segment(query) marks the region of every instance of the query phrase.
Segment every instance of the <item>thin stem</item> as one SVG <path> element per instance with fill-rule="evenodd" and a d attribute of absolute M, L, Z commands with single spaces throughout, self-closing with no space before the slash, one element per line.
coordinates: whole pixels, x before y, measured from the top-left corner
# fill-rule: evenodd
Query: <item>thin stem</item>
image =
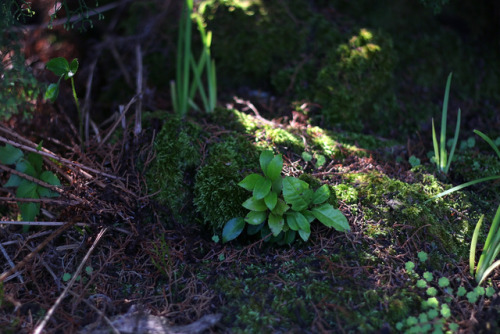
<path fill-rule="evenodd" d="M 79 124 L 79 131 L 80 139 L 83 146 L 84 141 L 83 138 L 83 121 L 80 106 L 79 101 L 77 96 L 75 86 L 74 79 L 75 78 L 71 77 L 71 82 L 73 95 L 75 103 L 77 109 Z"/>

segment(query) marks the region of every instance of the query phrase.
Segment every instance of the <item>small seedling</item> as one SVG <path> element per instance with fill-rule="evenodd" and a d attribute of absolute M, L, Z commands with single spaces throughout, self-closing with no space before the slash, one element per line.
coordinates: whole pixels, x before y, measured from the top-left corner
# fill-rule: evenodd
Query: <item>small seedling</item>
<path fill-rule="evenodd" d="M 414 167 L 419 166 L 421 163 L 420 159 L 416 157 L 413 154 L 411 157 L 410 155 L 409 162 L 412 167 Z"/>

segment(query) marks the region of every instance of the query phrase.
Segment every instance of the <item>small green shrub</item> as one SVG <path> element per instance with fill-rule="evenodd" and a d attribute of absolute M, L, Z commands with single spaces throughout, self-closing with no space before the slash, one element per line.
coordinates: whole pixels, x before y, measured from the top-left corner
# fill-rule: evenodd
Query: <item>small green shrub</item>
<path fill-rule="evenodd" d="M 230 220 L 226 223 L 222 235 L 224 243 L 234 239 L 240 235 L 245 227 L 245 223 L 249 224 L 247 232 L 250 235 L 261 232 L 261 236 L 278 243 L 289 244 L 294 241 L 297 233 L 305 242 L 310 238 L 310 223 L 317 219 L 326 226 L 332 227 L 341 232 L 350 230 L 346 217 L 338 210 L 333 208 L 331 204 L 326 203 L 330 197 L 330 190 L 328 185 L 323 185 L 315 191 L 309 188 L 309 184 L 297 178 L 287 176 L 282 178 L 281 174 L 283 163 L 281 155 L 274 156 L 271 151 L 263 151 L 260 156 L 260 165 L 264 175 L 254 173 L 246 176 L 238 185 L 247 190 L 252 192 L 252 196 L 243 202 L 242 206 L 249 210 L 245 218 L 237 217 Z M 270 233 L 274 238 L 267 238 Z"/>
<path fill-rule="evenodd" d="M 0 148 L 0 162 L 7 165 L 15 165 L 15 170 L 54 186 L 61 186 L 60 181 L 55 174 L 47 170 L 43 171 L 43 160 L 42 155 L 31 152 L 25 157 L 22 151 L 8 144 Z M 17 188 L 16 193 L 16 198 L 24 198 L 33 199 L 57 197 L 59 194 L 30 180 L 26 179 L 11 173 L 9 180 L 2 186 L 7 187 L 13 187 Z M 18 204 L 22 219 L 25 221 L 33 221 L 40 211 L 40 202 L 19 202 Z M 40 143 L 38 150 L 42 147 Z"/>
<path fill-rule="evenodd" d="M 378 121 L 380 126 L 390 116 L 390 112 L 395 110 L 393 103 L 394 99 L 390 85 L 396 61 L 396 55 L 393 49 L 391 38 L 379 33 L 373 33 L 366 29 L 360 29 L 359 34 L 350 38 L 349 42 L 335 47 L 326 58 L 325 65 L 321 70 L 316 81 L 317 93 L 316 98 L 323 108 L 322 114 L 328 124 L 339 126 L 348 130 L 359 130 L 363 128 L 363 123 Z"/>

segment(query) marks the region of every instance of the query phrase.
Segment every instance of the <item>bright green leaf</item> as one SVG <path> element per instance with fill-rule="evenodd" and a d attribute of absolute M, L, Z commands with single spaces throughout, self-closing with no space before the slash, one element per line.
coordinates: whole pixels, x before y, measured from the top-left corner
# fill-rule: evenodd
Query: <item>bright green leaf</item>
<path fill-rule="evenodd" d="M 66 282 L 70 280 L 72 275 L 69 273 L 64 273 L 62 279 L 65 283 Z"/>
<path fill-rule="evenodd" d="M 305 241 L 309 240 L 310 232 L 311 231 L 307 232 L 303 230 L 299 230 L 298 232 L 300 237 Z"/>
<path fill-rule="evenodd" d="M 40 210 L 40 203 L 35 203 L 31 202 L 29 203 L 19 203 L 19 208 L 21 215 L 23 221 L 34 221 Z"/>
<path fill-rule="evenodd" d="M 271 180 L 267 178 L 263 178 L 259 180 L 258 180 L 253 190 L 253 197 L 258 200 L 262 199 L 269 194 L 272 184 Z"/>
<path fill-rule="evenodd" d="M 310 162 L 312 159 L 312 155 L 309 153 L 305 151 L 301 154 L 303 160 L 307 162 Z"/>
<path fill-rule="evenodd" d="M 299 212 L 291 212 L 290 214 L 294 215 L 295 216 L 295 220 L 299 228 L 299 230 L 301 230 L 309 233 L 310 231 L 310 224 L 306 218 Z"/>
<path fill-rule="evenodd" d="M 312 201 L 315 205 L 321 204 L 328 200 L 328 199 L 330 196 L 330 190 L 328 185 L 326 184 L 316 190 L 314 193 Z"/>
<path fill-rule="evenodd" d="M 272 211 L 273 210 L 274 210 L 277 204 L 278 200 L 277 194 L 274 192 L 272 191 L 268 193 L 264 199 L 264 201 L 268 209 Z M 283 213 L 279 214 L 280 215 L 284 214 Z"/>
<path fill-rule="evenodd" d="M 223 243 L 225 243 L 234 239 L 240 235 L 243 230 L 245 226 L 245 220 L 240 217 L 239 217 L 229 220 L 225 225 L 222 233 Z"/>
<path fill-rule="evenodd" d="M 79 66 L 78 59 L 76 58 L 74 59 L 73 59 L 69 66 L 68 78 L 69 77 L 71 77 L 75 75 L 77 71 Z"/>
<path fill-rule="evenodd" d="M 270 161 L 267 167 L 267 169 L 265 173 L 269 179 L 274 180 L 281 178 L 281 173 L 283 165 L 283 160 L 281 155 L 277 155 Z"/>
<path fill-rule="evenodd" d="M 263 211 L 251 211 L 246 215 L 245 220 L 246 222 L 252 225 L 258 225 L 262 223 L 266 220 L 268 213 Z"/>
<path fill-rule="evenodd" d="M 332 227 L 341 232 L 348 231 L 350 230 L 347 219 L 342 213 L 342 212 L 338 210 L 333 208 L 330 204 L 324 204 L 320 206 L 312 209 L 313 215 L 323 224 L 328 227 Z"/>
<path fill-rule="evenodd" d="M 272 211 L 272 213 L 278 215 L 282 215 L 287 211 L 288 211 L 290 207 L 285 203 L 282 199 L 278 198 L 277 201 L 275 208 Z"/>
<path fill-rule="evenodd" d="M 312 213 L 312 212 L 308 210 L 305 210 L 301 211 L 301 214 L 306 218 L 309 223 L 313 222 L 316 218 Z"/>
<path fill-rule="evenodd" d="M 301 211 L 307 209 L 312 200 L 313 192 L 309 189 L 309 185 L 305 182 L 296 178 L 292 177 L 285 177 L 283 181 L 283 196 L 286 202 L 291 205 L 293 210 L 297 211 Z"/>
<path fill-rule="evenodd" d="M 263 171 L 265 175 L 269 164 L 274 157 L 274 155 L 272 151 L 270 151 L 266 150 L 268 151 L 263 151 L 260 155 L 259 160 L 262 171 Z"/>
<path fill-rule="evenodd" d="M 0 162 L 6 165 L 8 165 L 15 164 L 18 160 L 22 158 L 23 154 L 23 153 L 20 149 L 16 148 L 9 144 L 4 145 L 6 146 L 1 146 L 0 149 Z"/>
<path fill-rule="evenodd" d="M 238 186 L 242 187 L 247 190 L 249 191 L 253 191 L 254 188 L 256 183 L 260 180 L 264 178 L 263 176 L 255 173 L 254 173 L 245 177 L 242 181 L 238 183 Z"/>
<path fill-rule="evenodd" d="M 241 205 L 244 207 L 249 210 L 256 211 L 266 211 L 267 209 L 267 207 L 263 199 L 257 200 L 253 196 L 249 198 Z"/>
<path fill-rule="evenodd" d="M 316 168 L 318 168 L 322 166 L 326 163 L 326 159 L 323 155 L 319 154 L 317 155 L 316 156 Z"/>
<path fill-rule="evenodd" d="M 281 216 L 275 215 L 271 213 L 269 216 L 268 223 L 270 229 L 273 234 L 273 236 L 278 236 L 278 235 L 283 229 L 284 224 L 284 220 L 283 216 Z"/>
<path fill-rule="evenodd" d="M 68 61 L 64 58 L 62 57 L 59 57 L 52 59 L 46 64 L 46 68 L 52 72 L 57 76 L 61 76 L 67 73 L 70 69 Z"/>
<path fill-rule="evenodd" d="M 49 100 L 53 103 L 54 103 L 58 96 L 59 92 L 59 82 L 57 83 L 51 83 L 48 87 L 45 93 L 45 100 Z"/>
<path fill-rule="evenodd" d="M 291 230 L 296 231 L 300 230 L 299 229 L 298 223 L 296 221 L 296 216 L 292 213 L 294 212 L 290 212 L 286 214 L 286 220 L 287 224 Z"/>

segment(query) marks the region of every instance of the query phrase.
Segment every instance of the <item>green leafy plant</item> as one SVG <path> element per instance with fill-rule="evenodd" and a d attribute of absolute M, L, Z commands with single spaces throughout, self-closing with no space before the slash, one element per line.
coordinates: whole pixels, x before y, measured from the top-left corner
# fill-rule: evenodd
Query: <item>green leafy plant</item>
<path fill-rule="evenodd" d="M 315 162 L 314 164 L 316 168 L 318 168 L 322 166 L 326 163 L 326 159 L 324 155 L 316 153 L 312 154 L 308 152 L 304 151 L 301 155 L 304 161 L 308 162 L 312 162 L 314 158 Z"/>
<path fill-rule="evenodd" d="M 276 242 L 289 244 L 294 241 L 297 233 L 306 242 L 310 235 L 310 223 L 317 219 L 326 226 L 332 227 L 341 232 L 350 230 L 347 219 L 342 213 L 326 202 L 330 197 L 330 191 L 328 185 L 323 185 L 315 191 L 309 188 L 309 184 L 297 178 L 287 176 L 283 178 L 281 175 L 283 164 L 282 155 L 274 156 L 271 151 L 262 151 L 259 160 L 263 175 L 255 173 L 248 175 L 238 185 L 253 193 L 242 205 L 249 211 L 245 218 L 240 217 L 231 219 L 225 224 L 222 235 L 223 243 L 234 239 L 240 235 L 247 223 L 249 225 L 247 233 L 251 235 L 260 232 L 263 237 L 272 234 Z"/>
<path fill-rule="evenodd" d="M 420 165 L 421 163 L 420 159 L 416 157 L 413 155 L 409 157 L 409 162 L 412 167 L 415 167 Z"/>
<path fill-rule="evenodd" d="M 410 261 L 405 264 L 406 272 L 415 285 L 416 292 L 423 296 L 419 314 L 410 316 L 403 320 L 396 323 L 396 330 L 401 333 L 452 333 L 458 331 L 459 325 L 453 321 L 453 315 L 449 305 L 460 302 L 465 297 L 470 304 L 476 303 L 482 296 L 490 298 L 495 294 L 495 290 L 491 286 L 486 288 L 476 287 L 471 291 L 467 291 L 466 287 L 460 286 L 455 290 L 451 285 L 450 279 L 446 277 L 437 277 L 433 273 L 426 271 L 421 274 L 417 273 L 415 263 Z M 419 251 L 418 256 L 422 264 L 428 260 L 427 253 Z"/>
<path fill-rule="evenodd" d="M 429 201 L 433 199 L 441 197 L 462 189 L 472 185 L 491 180 L 500 179 L 500 175 L 495 175 L 482 178 L 467 182 L 463 184 L 453 187 L 434 196 L 427 201 Z M 482 138 L 489 144 L 500 159 L 500 151 L 497 146 L 497 145 L 490 137 L 478 130 L 473 131 Z"/>
<path fill-rule="evenodd" d="M 31 152 L 25 158 L 22 151 L 8 144 L 0 147 L 0 162 L 6 165 L 15 165 L 15 170 L 54 186 L 60 186 L 61 184 L 59 180 L 55 174 L 49 171 L 42 171 L 43 159 L 41 155 Z M 15 174 L 11 174 L 9 180 L 2 186 L 7 187 L 16 187 L 16 197 L 33 199 L 57 197 L 59 194 L 28 179 L 25 179 Z M 40 211 L 40 203 L 36 202 L 19 202 L 18 204 L 22 219 L 25 221 L 33 221 Z M 40 143 L 38 150 L 42 147 Z"/>
<path fill-rule="evenodd" d="M 458 137 L 460 128 L 461 110 L 458 110 L 458 115 L 456 127 L 454 137 L 452 143 L 452 147 L 448 158 L 446 147 L 446 135 L 447 113 L 449 96 L 449 92 L 451 83 L 452 73 L 450 73 L 447 80 L 443 104 L 442 113 L 442 117 L 440 138 L 440 142 L 438 145 L 434 123 L 434 119 L 432 119 L 432 132 L 434 151 L 434 159 L 436 164 L 439 171 L 447 174 L 451 164 L 458 140 Z"/>
<path fill-rule="evenodd" d="M 478 222 L 474 231 L 471 243 L 469 263 L 470 265 L 470 272 L 475 278 L 479 286 L 489 275 L 492 271 L 500 265 L 500 260 L 494 261 L 500 251 L 500 204 L 495 215 L 491 226 L 476 269 L 474 275 L 475 261 L 475 254 L 479 232 L 485 215 L 482 215 Z"/>
<path fill-rule="evenodd" d="M 59 76 L 57 83 L 51 83 L 47 89 L 44 97 L 54 103 L 57 98 L 59 93 L 59 88 L 61 80 L 64 78 L 65 80 L 70 79 L 71 83 L 73 96 L 74 100 L 77 110 L 79 121 L 79 134 L 83 143 L 83 122 L 82 115 L 78 98 L 76 92 L 74 80 L 74 76 L 78 69 L 79 63 L 75 57 L 70 64 L 64 57 L 59 57 L 50 60 L 46 65 L 46 68 L 52 72 L 57 76 Z"/>
<path fill-rule="evenodd" d="M 177 55 L 176 80 L 171 82 L 171 94 L 174 111 L 180 116 L 186 116 L 189 106 L 197 110 L 201 109 L 194 102 L 194 97 L 197 91 L 199 92 L 204 108 L 206 112 L 213 112 L 216 105 L 217 95 L 217 85 L 216 78 L 215 63 L 210 54 L 210 50 L 212 35 L 210 31 L 206 31 L 200 14 L 195 16 L 203 47 L 199 61 L 196 63 L 191 47 L 192 23 L 191 19 L 193 10 L 193 0 L 186 0 L 183 6 L 179 26 L 179 30 L 177 50 Z M 202 75 L 205 70 L 206 74 L 208 95 L 202 82 Z"/>

